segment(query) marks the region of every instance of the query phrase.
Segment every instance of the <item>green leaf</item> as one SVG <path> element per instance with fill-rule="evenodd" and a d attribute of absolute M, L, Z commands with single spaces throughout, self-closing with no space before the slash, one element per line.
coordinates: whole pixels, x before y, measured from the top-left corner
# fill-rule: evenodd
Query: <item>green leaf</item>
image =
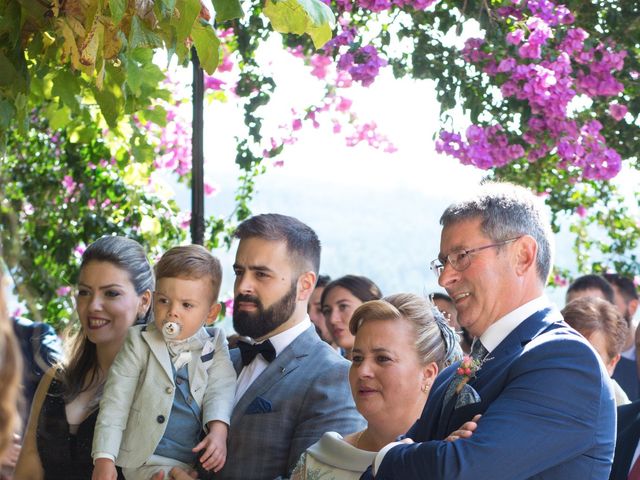
<path fill-rule="evenodd" d="M 242 7 L 239 0 L 213 0 L 213 5 L 215 10 L 216 16 L 215 15 L 216 22 L 222 22 L 238 18 L 242 18 L 244 14 Z"/>
<path fill-rule="evenodd" d="M 311 37 L 315 47 L 319 50 L 332 36 L 332 31 L 335 25 L 335 16 L 329 7 L 320 0 L 267 0 L 263 12 L 270 20 L 274 30 L 283 33 L 293 33 L 298 35 L 307 34 Z"/>
<path fill-rule="evenodd" d="M 70 111 L 65 105 L 60 108 L 56 108 L 56 105 L 52 103 L 45 109 L 45 114 L 48 119 L 50 123 L 50 127 L 54 130 L 58 130 L 67 126 L 70 120 Z"/>
<path fill-rule="evenodd" d="M 16 113 L 16 111 L 11 102 L 4 100 L 0 100 L 0 129 L 4 129 L 8 128 Z"/>
<path fill-rule="evenodd" d="M 0 51 L 0 85 L 11 85 L 15 83 L 18 73 L 12 62 Z"/>
<path fill-rule="evenodd" d="M 140 47 L 161 47 L 163 43 L 161 38 L 151 30 L 147 28 L 137 15 L 132 16 L 131 29 L 129 36 L 129 48 L 134 49 Z"/>
<path fill-rule="evenodd" d="M 117 125 L 119 116 L 122 107 L 121 103 L 114 93 L 106 89 L 100 90 L 94 87 L 93 93 L 105 119 L 110 128 L 115 128 Z"/>
<path fill-rule="evenodd" d="M 118 25 L 123 17 L 126 9 L 127 4 L 127 0 L 109 0 L 109 7 L 111 12 L 111 16 L 113 21 L 115 25 Z"/>
<path fill-rule="evenodd" d="M 59 97 L 63 103 L 73 110 L 76 110 L 80 108 L 76 95 L 79 94 L 79 87 L 77 81 L 79 77 L 68 70 L 60 70 L 53 81 L 52 95 Z"/>
<path fill-rule="evenodd" d="M 176 5 L 180 14 L 172 19 L 172 24 L 176 30 L 176 41 L 179 46 L 182 45 L 190 34 L 194 24 L 200 11 L 200 5 L 199 0 L 178 0 Z"/>
<path fill-rule="evenodd" d="M 143 80 L 143 71 L 135 60 L 129 59 L 126 65 L 127 79 L 127 83 L 132 92 L 137 96 L 139 96 L 141 92 L 141 87 Z"/>
<path fill-rule="evenodd" d="M 160 10 L 163 17 L 167 19 L 172 17 L 176 4 L 176 0 L 160 0 Z"/>
<path fill-rule="evenodd" d="M 220 42 L 211 26 L 207 23 L 197 22 L 192 31 L 192 38 L 202 67 L 210 76 L 214 72 L 219 62 L 219 50 Z"/>

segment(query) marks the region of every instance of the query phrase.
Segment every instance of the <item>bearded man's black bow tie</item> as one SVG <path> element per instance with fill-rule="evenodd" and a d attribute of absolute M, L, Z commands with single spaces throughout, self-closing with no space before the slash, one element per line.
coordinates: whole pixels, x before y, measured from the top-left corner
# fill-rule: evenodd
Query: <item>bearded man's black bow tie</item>
<path fill-rule="evenodd" d="M 260 353 L 267 362 L 272 362 L 276 357 L 275 349 L 269 339 L 259 344 L 251 344 L 241 340 L 237 342 L 240 350 L 243 365 L 245 366 L 252 362 L 255 357 Z"/>

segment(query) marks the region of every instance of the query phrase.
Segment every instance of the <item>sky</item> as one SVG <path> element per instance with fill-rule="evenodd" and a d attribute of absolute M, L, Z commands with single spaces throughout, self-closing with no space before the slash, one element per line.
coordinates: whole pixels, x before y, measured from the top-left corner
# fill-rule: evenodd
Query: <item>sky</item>
<path fill-rule="evenodd" d="M 321 128 L 305 126 L 297 143 L 287 147 L 277 159 L 285 162 L 282 167 L 269 166 L 267 173 L 257 180 L 258 192 L 252 205 L 254 213 L 277 212 L 297 217 L 316 230 L 323 245 L 322 273 L 336 277 L 350 273 L 368 275 L 386 292 L 409 291 L 422 294 L 437 287 L 427 264 L 438 254 L 439 229 L 438 224 L 439 213 L 455 198 L 455 193 L 467 190 L 479 182 L 482 172 L 435 153 L 433 137 L 438 127 L 439 106 L 434 98 L 433 88 L 430 82 L 396 81 L 386 73 L 369 88 L 354 88 L 344 94 L 355 100 L 352 108 L 362 120 L 375 120 L 381 132 L 392 140 L 399 150 L 391 155 L 362 144 L 348 148 L 343 138 L 332 133 L 329 119 L 321 119 Z M 207 200 L 206 213 L 218 214 L 230 211 L 236 182 L 237 170 L 234 164 L 235 144 L 232 123 L 242 120 L 231 104 L 213 103 L 205 107 L 205 179 L 219 188 L 217 194 Z M 281 48 L 273 49 L 277 91 L 264 117 L 272 120 L 264 128 L 291 120 L 290 106 L 300 109 L 311 102 L 310 97 L 320 98 L 320 90 L 300 61 L 283 52 Z M 222 257 L 225 272 L 231 272 L 232 254 L 223 251 L 215 252 Z M 182 189 L 178 197 L 183 208 L 189 208 L 189 190 Z M 231 279 L 229 275 L 224 286 L 229 291 Z"/>
<path fill-rule="evenodd" d="M 347 274 L 366 275 L 376 282 L 385 295 L 402 291 L 426 294 L 440 289 L 427 264 L 438 255 L 440 230 L 438 219 L 445 207 L 478 185 L 485 172 L 435 152 L 435 134 L 440 127 L 439 108 L 432 83 L 428 81 L 396 80 L 386 70 L 369 88 L 354 87 L 343 93 L 354 101 L 352 108 L 363 121 L 374 120 L 383 134 L 389 138 L 399 150 L 391 155 L 364 145 L 348 148 L 341 136 L 332 134 L 329 119 L 320 120 L 322 126 L 316 130 L 307 125 L 299 134 L 299 142 L 286 148 L 277 159 L 283 162 L 283 167 L 269 166 L 267 173 L 258 178 L 256 196 L 251 206 L 254 213 L 275 212 L 294 216 L 311 226 L 318 234 L 323 246 L 321 273 L 336 277 Z M 226 215 L 231 211 L 238 170 L 235 166 L 235 136 L 242 132 L 242 112 L 231 102 L 224 104 L 215 102 L 205 106 L 205 174 L 207 181 L 217 186 L 217 193 L 206 201 L 206 214 Z M 275 132 L 278 124 L 291 121 L 291 107 L 300 110 L 320 98 L 321 90 L 301 61 L 284 52 L 280 45 L 272 44 L 262 52 L 261 61 L 270 68 L 277 85 L 272 101 L 264 110 L 265 123 L 264 132 Z M 576 271 L 571 237 L 565 232 L 556 237 L 558 266 Z M 232 296 L 232 268 L 235 245 L 229 252 L 221 250 L 214 252 L 221 258 L 225 274 L 222 296 Z M 638 173 L 626 171 L 622 187 L 632 197 L 634 187 L 640 179 Z M 189 209 L 189 191 L 181 187 L 177 198 L 184 209 Z M 464 131 L 469 120 L 459 111 L 453 128 Z M 549 289 L 548 293 L 559 305 L 563 305 L 564 289 Z"/>

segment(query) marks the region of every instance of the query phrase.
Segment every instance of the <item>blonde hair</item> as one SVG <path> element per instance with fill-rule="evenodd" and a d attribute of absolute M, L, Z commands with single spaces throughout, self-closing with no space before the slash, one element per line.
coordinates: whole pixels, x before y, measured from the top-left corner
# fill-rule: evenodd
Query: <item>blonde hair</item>
<path fill-rule="evenodd" d="M 18 407 L 19 387 L 21 378 L 22 366 L 21 354 L 10 322 L 4 297 L 4 284 L 1 269 L 0 272 L 0 457 L 2 457 L 6 450 L 11 444 L 13 440 L 13 436 L 19 420 Z"/>
<path fill-rule="evenodd" d="M 440 371 L 463 357 L 455 334 L 447 324 L 441 313 L 427 300 L 417 295 L 409 293 L 401 293 L 388 296 L 380 300 L 374 300 L 363 303 L 353 313 L 349 326 L 351 332 L 354 336 L 365 322 L 373 320 L 398 321 L 404 319 L 408 321 L 413 325 L 416 334 L 415 349 L 422 366 L 435 361 Z"/>

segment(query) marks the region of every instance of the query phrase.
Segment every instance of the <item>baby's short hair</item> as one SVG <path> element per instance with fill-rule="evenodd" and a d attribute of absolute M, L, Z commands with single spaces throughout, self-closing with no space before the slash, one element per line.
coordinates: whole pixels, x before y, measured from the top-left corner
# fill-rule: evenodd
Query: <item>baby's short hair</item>
<path fill-rule="evenodd" d="M 192 245 L 180 246 L 174 247 L 164 253 L 155 266 L 156 281 L 165 278 L 176 278 L 199 279 L 208 276 L 211 280 L 211 284 L 214 303 L 218 299 L 222 278 L 222 269 L 220 261 L 206 249 L 200 245 Z"/>

